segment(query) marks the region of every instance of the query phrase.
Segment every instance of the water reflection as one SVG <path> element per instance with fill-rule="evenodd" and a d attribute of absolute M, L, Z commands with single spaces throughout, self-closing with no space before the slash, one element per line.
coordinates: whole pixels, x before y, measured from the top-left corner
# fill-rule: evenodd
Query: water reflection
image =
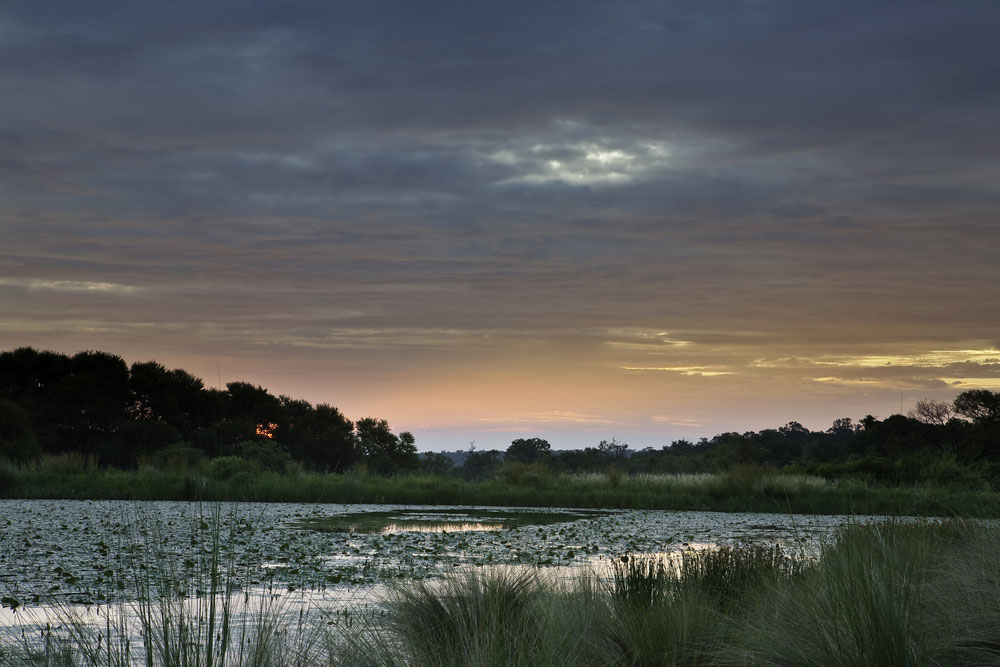
<path fill-rule="evenodd" d="M 341 513 L 325 516 L 304 517 L 291 522 L 291 526 L 297 529 L 333 533 L 338 532 L 375 535 L 413 533 L 491 532 L 531 526 L 547 526 L 559 523 L 570 523 L 583 519 L 595 519 L 609 516 L 609 512 L 601 510 L 535 509 L 512 509 L 482 508 L 471 511 L 458 511 L 451 509 L 424 508 L 417 510 L 385 510 Z"/>
<path fill-rule="evenodd" d="M 461 522 L 463 523 L 437 523 L 431 524 L 409 523 L 389 523 L 378 532 L 382 534 L 391 534 L 409 532 L 426 533 L 469 532 L 493 531 L 505 529 L 505 524 L 499 523 Z"/>

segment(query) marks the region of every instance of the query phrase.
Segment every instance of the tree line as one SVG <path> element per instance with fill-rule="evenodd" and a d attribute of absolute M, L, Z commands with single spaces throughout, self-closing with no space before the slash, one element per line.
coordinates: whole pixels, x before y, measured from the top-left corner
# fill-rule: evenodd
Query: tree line
<path fill-rule="evenodd" d="M 737 466 L 761 466 L 820 475 L 831 478 L 858 477 L 885 484 L 906 484 L 922 482 L 969 484 L 989 482 L 1000 489 L 1000 393 L 980 389 L 961 392 L 952 402 L 923 400 L 907 415 L 893 415 L 883 420 L 869 415 L 856 422 L 847 417 L 836 419 L 828 429 L 813 432 L 794 420 L 780 427 L 753 432 L 728 432 L 693 442 L 682 438 L 667 445 L 632 450 L 629 445 L 612 439 L 581 450 L 556 451 L 542 438 L 515 439 L 506 451 L 470 451 L 456 471 L 466 477 L 481 478 L 506 472 L 508 476 L 534 472 L 587 472 L 616 470 L 624 474 L 722 472 Z"/>
<path fill-rule="evenodd" d="M 263 388 L 244 382 L 227 383 L 225 390 L 205 387 L 202 380 L 181 369 L 169 370 L 155 361 L 126 364 L 122 358 L 106 352 L 86 351 L 71 356 L 25 347 L 0 353 L 0 458 L 25 462 L 42 454 L 79 453 L 103 466 L 133 468 L 142 460 L 163 460 L 167 456 L 183 458 L 238 456 L 254 462 L 261 468 L 280 470 L 291 460 L 313 469 L 340 472 L 363 463 L 373 472 L 385 474 L 416 469 L 420 463 L 412 433 L 394 434 L 385 420 L 369 417 L 353 423 L 334 407 L 271 394 Z"/>
<path fill-rule="evenodd" d="M 664 446 L 635 449 L 613 438 L 582 449 L 556 451 L 547 440 L 536 437 L 515 439 L 506 450 L 471 450 L 450 456 L 443 453 L 418 453 L 411 433 L 393 433 L 386 420 L 369 417 L 352 422 L 334 407 L 272 394 L 247 382 L 230 382 L 225 389 L 206 388 L 201 380 L 180 369 L 169 370 L 155 361 L 126 364 L 118 355 L 88 350 L 71 356 L 24 347 L 0 353 L 0 458 L 24 463 L 44 454 L 77 453 L 102 466 L 133 468 L 141 463 L 238 457 L 262 469 L 282 471 L 291 463 L 316 471 L 341 472 L 360 467 L 377 474 L 395 474 L 417 471 L 480 480 L 504 475 L 514 481 L 562 472 L 673 473 L 719 472 L 743 465 L 757 465 L 834 477 L 857 476 L 885 483 L 941 482 L 954 483 L 988 481 L 1000 487 L 1000 393 L 979 389 L 962 392 L 951 402 L 923 400 L 909 415 L 836 419 L 828 429 L 813 432 L 796 422 L 755 432 L 725 433 L 693 442 L 682 438 Z"/>

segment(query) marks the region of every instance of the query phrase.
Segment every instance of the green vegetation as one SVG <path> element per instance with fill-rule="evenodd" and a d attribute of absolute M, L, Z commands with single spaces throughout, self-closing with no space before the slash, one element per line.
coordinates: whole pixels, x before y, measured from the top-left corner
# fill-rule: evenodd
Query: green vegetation
<path fill-rule="evenodd" d="M 1000 516 L 1000 393 L 976 389 L 959 394 L 952 403 L 920 401 L 911 416 L 836 420 L 828 430 L 814 433 L 795 422 L 758 432 L 726 433 L 694 443 L 684 440 L 636 451 L 613 438 L 580 450 L 555 451 L 544 438 L 518 438 L 505 450 L 418 454 L 412 433 L 393 433 L 385 419 L 365 418 L 352 423 L 331 405 L 316 406 L 242 382 L 229 383 L 224 390 L 206 389 L 201 381 L 180 369 L 168 370 L 154 361 L 128 365 L 120 358 L 104 352 L 83 352 L 72 356 L 23 348 L 0 353 L 0 495 L 5 497 L 177 499 L 293 501 L 689 509 Z"/>
<path fill-rule="evenodd" d="M 888 486 L 856 479 L 832 480 L 753 465 L 735 467 L 723 473 L 674 474 L 552 473 L 519 481 L 500 476 L 480 481 L 468 481 L 455 476 L 418 474 L 383 476 L 360 471 L 337 473 L 255 471 L 239 458 L 226 457 L 209 461 L 198 467 L 171 469 L 146 468 L 130 471 L 100 468 L 70 454 L 21 465 L 0 464 L 0 498 L 36 498 L 293 502 L 474 505 L 534 507 L 707 510 L 829 514 L 873 514 L 937 516 L 1000 517 L 1000 495 L 986 487 L 973 488 L 927 484 Z"/>
<path fill-rule="evenodd" d="M 130 561 L 111 579 L 131 582 L 139 601 L 134 615 L 109 613 L 96 626 L 67 611 L 60 617 L 58 627 L 30 635 L 5 635 L 0 645 L 0 665 L 117 667 L 127 665 L 287 665 L 456 667 L 487 666 L 805 665 L 811 664 L 876 667 L 885 665 L 997 664 L 1000 660 L 996 629 L 1000 624 L 1000 564 L 995 557 L 1000 540 L 997 526 L 952 521 L 921 523 L 886 522 L 848 525 L 823 547 L 818 558 L 756 543 L 662 557 L 627 555 L 614 560 L 608 578 L 586 572 L 569 581 L 546 577 L 543 570 L 516 568 L 473 569 L 435 581 L 398 581 L 379 613 L 342 610 L 327 614 L 321 607 L 290 615 L 275 596 L 256 599 L 235 589 L 237 578 L 225 546 L 227 537 L 218 534 L 193 576 L 179 580 L 167 562 L 152 550 L 135 555 L 146 567 Z"/>

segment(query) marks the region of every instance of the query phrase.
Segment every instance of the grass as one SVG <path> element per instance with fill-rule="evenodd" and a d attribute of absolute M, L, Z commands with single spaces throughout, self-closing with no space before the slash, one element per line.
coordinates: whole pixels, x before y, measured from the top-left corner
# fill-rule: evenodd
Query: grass
<path fill-rule="evenodd" d="M 345 640 L 344 665 L 470 666 L 475 665 L 844 665 L 874 667 L 887 665 L 1000 664 L 1000 603 L 997 598 L 1000 567 L 991 555 L 1000 544 L 998 530 L 958 523 L 888 523 L 849 526 L 815 559 L 786 554 L 776 547 L 746 545 L 690 554 L 679 560 L 629 556 L 615 561 L 609 583 L 601 585 L 586 577 L 567 585 L 542 580 L 538 574 L 480 571 L 434 584 L 406 585 L 390 602 L 392 621 Z"/>
<path fill-rule="evenodd" d="M 845 527 L 813 557 L 765 544 L 744 544 L 669 556 L 627 554 L 612 561 L 606 577 L 586 571 L 566 581 L 532 568 L 474 568 L 433 581 L 398 581 L 378 614 L 357 617 L 325 615 L 322 607 L 290 618 L 283 597 L 242 591 L 233 535 L 223 531 L 219 509 L 196 519 L 192 531 L 209 531 L 208 547 L 187 555 L 197 567 L 177 567 L 177 555 L 161 551 L 162 531 L 182 529 L 142 516 L 136 534 L 123 537 L 108 585 L 129 587 L 136 602 L 130 607 L 107 607 L 96 625 L 64 607 L 40 633 L 0 637 L 0 665 L 52 667 L 260 667 L 285 666 L 534 667 L 702 665 L 821 665 L 842 666 L 1000 664 L 1000 528 L 992 524 L 958 521 L 856 523 Z"/>
<path fill-rule="evenodd" d="M 995 529 L 985 532 L 959 524 L 917 524 L 887 523 L 853 526 L 841 532 L 836 541 L 824 548 L 818 564 L 807 576 L 783 586 L 773 586 L 758 601 L 752 613 L 733 629 L 723 656 L 726 664 L 755 664 L 764 665 L 815 664 L 847 666 L 956 664 L 946 657 L 960 654 L 960 635 L 943 629 L 943 623 L 966 602 L 955 597 L 954 591 L 940 588 L 941 582 L 952 576 L 963 580 L 990 564 L 981 561 L 973 571 L 960 571 L 953 556 L 983 538 L 998 544 Z M 992 616 L 993 623 L 1000 621 L 1000 616 Z"/>
<path fill-rule="evenodd" d="M 214 468 L 117 470 L 94 467 L 59 459 L 28 466 L 0 465 L 0 497 L 35 498 L 173 500 L 425 504 L 699 510 L 832 514 L 866 514 L 1000 517 L 1000 494 L 987 490 L 925 485 L 902 487 L 886 487 L 855 480 L 828 481 L 821 478 L 754 467 L 737 468 L 721 474 L 611 476 L 604 474 L 578 474 L 535 476 L 527 484 L 504 478 L 473 482 L 451 477 L 418 474 L 390 477 L 359 473 L 342 474 L 251 472 L 223 475 Z"/>

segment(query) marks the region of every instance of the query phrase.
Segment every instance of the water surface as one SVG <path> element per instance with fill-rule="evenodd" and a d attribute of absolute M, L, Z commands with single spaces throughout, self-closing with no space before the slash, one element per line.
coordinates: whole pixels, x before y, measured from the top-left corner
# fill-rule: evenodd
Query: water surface
<path fill-rule="evenodd" d="M 836 516 L 636 510 L 591 511 L 586 509 L 269 503 L 222 503 L 37 500 L 0 500 L 0 589 L 6 608 L 53 600 L 88 605 L 128 599 L 134 587 L 121 577 L 140 560 L 156 557 L 145 566 L 175 569 L 179 578 L 203 570 L 213 537 L 213 513 L 219 512 L 221 546 L 232 556 L 245 586 L 343 596 L 345 590 L 407 578 L 439 575 L 463 566 L 520 565 L 547 567 L 588 567 L 624 553 L 669 553 L 691 548 L 746 541 L 779 543 L 792 549 L 816 550 L 819 541 L 848 519 Z"/>

